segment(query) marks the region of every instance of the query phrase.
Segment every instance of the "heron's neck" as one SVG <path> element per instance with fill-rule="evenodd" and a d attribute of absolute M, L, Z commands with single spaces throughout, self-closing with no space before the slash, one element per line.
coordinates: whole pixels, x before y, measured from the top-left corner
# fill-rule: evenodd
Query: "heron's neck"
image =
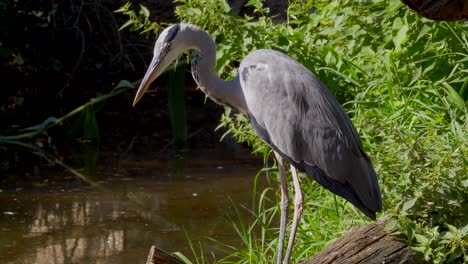
<path fill-rule="evenodd" d="M 191 38 L 193 40 L 192 47 L 198 52 L 192 62 L 192 73 L 193 77 L 200 89 L 214 101 L 219 104 L 236 108 L 241 112 L 247 114 L 245 101 L 238 76 L 230 81 L 225 81 L 219 77 L 215 70 L 216 62 L 216 46 L 211 36 L 203 30 L 198 30 L 190 33 L 196 35 Z"/>

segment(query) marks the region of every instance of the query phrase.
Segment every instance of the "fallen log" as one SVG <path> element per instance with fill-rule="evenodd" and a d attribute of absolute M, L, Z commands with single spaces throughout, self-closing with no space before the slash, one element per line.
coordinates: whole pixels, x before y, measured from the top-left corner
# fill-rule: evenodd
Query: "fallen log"
<path fill-rule="evenodd" d="M 400 239 L 392 235 L 384 229 L 386 222 L 379 222 L 373 224 L 352 228 L 346 235 L 330 244 L 326 249 L 320 252 L 310 259 L 300 264 L 329 264 L 333 263 L 346 264 L 362 263 L 371 264 L 413 264 L 424 263 L 423 258 L 408 246 Z"/>
<path fill-rule="evenodd" d="M 425 263 L 422 257 L 408 246 L 400 239 L 390 234 L 390 232 L 383 230 L 387 222 L 380 222 L 376 223 L 352 228 L 346 235 L 330 244 L 327 248 L 320 252 L 310 259 L 299 264 L 354 264 L 358 263 L 365 264 L 414 264 Z M 156 247 L 152 246 L 149 253 L 146 264 L 185 264 L 179 258 L 175 257 Z"/>
<path fill-rule="evenodd" d="M 180 259 L 173 256 L 158 248 L 157 248 L 153 245 L 150 250 L 147 260 L 146 264 L 184 264 L 184 262 L 180 260 Z"/>

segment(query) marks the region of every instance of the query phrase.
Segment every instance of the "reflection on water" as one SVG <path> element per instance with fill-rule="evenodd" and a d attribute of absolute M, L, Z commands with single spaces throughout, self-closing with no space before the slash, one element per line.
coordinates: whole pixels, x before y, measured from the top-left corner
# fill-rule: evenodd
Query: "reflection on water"
<path fill-rule="evenodd" d="M 231 161 L 202 162 L 198 161 L 185 161 L 175 163 L 147 162 L 140 164 L 133 162 L 120 163 L 118 177 L 97 187 L 64 190 L 59 188 L 34 188 L 30 190 L 0 191 L 0 263 L 144 263 L 151 244 L 170 252 L 179 251 L 190 256 L 185 229 L 194 241 L 203 240 L 207 251 L 217 253 L 216 246 L 206 238 L 210 237 L 228 243 L 236 243 L 237 239 L 233 231 L 227 224 L 226 215 L 233 207 L 233 201 L 238 205 L 252 203 L 252 193 L 254 177 L 261 165 L 257 162 Z M 266 185 L 266 180 L 262 177 L 260 185 Z"/>

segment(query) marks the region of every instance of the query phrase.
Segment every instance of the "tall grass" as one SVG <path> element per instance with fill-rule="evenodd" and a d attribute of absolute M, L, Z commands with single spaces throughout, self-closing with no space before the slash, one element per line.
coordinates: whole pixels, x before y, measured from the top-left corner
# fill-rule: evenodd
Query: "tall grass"
<path fill-rule="evenodd" d="M 217 70 L 224 77 L 233 78 L 238 64 L 250 51 L 261 48 L 271 48 L 285 52 L 309 68 L 337 97 L 351 116 L 364 142 L 365 149 L 373 159 L 383 193 L 384 211 L 378 218 L 390 220 L 389 227 L 397 227 L 397 233 L 406 239 L 407 243 L 432 263 L 453 263 L 468 262 L 468 156 L 468 121 L 467 117 L 468 83 L 468 24 L 464 22 L 434 22 L 421 17 L 396 0 L 336 0 L 290 1 L 287 23 L 273 24 L 261 2 L 253 0 L 248 2 L 257 18 L 236 16 L 229 13 L 229 7 L 224 0 L 199 1 L 195 0 L 179 0 L 176 12 L 181 21 L 197 24 L 211 33 L 217 40 Z M 293 262 L 308 258 L 345 233 L 353 226 L 369 222 L 353 206 L 303 177 L 306 202 L 293 255 Z M 225 246 L 231 254 L 217 263 L 268 263 L 275 258 L 277 229 L 273 219 L 277 218 L 278 201 L 264 202 L 266 198 L 261 198 L 261 206 L 248 210 L 257 219 L 249 224 L 238 217 L 230 221 L 243 243 L 242 247 Z M 220 122 L 241 142 L 246 142 L 257 152 L 268 155 L 269 149 L 255 135 L 245 117 L 233 114 L 227 109 Z"/>

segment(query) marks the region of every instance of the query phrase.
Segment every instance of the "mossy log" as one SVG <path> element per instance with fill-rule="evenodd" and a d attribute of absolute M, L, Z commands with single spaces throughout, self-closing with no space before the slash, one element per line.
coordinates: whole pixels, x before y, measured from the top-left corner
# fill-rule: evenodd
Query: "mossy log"
<path fill-rule="evenodd" d="M 320 252 L 312 258 L 300 264 L 329 264 L 333 263 L 346 264 L 362 263 L 371 264 L 413 264 L 424 263 L 421 257 L 409 247 L 400 239 L 389 234 L 384 228 L 386 224 L 385 221 L 373 224 L 352 228 L 346 235 L 330 244 L 326 249 Z"/>
<path fill-rule="evenodd" d="M 180 259 L 173 256 L 160 249 L 159 249 L 154 246 L 152 246 L 149 253 L 146 264 L 184 264 L 184 262 L 180 260 Z"/>
<path fill-rule="evenodd" d="M 435 20 L 441 20 L 450 21 L 457 20 L 468 19 L 468 1 L 464 0 L 400 0 L 405 4 L 420 14 L 427 18 Z"/>

